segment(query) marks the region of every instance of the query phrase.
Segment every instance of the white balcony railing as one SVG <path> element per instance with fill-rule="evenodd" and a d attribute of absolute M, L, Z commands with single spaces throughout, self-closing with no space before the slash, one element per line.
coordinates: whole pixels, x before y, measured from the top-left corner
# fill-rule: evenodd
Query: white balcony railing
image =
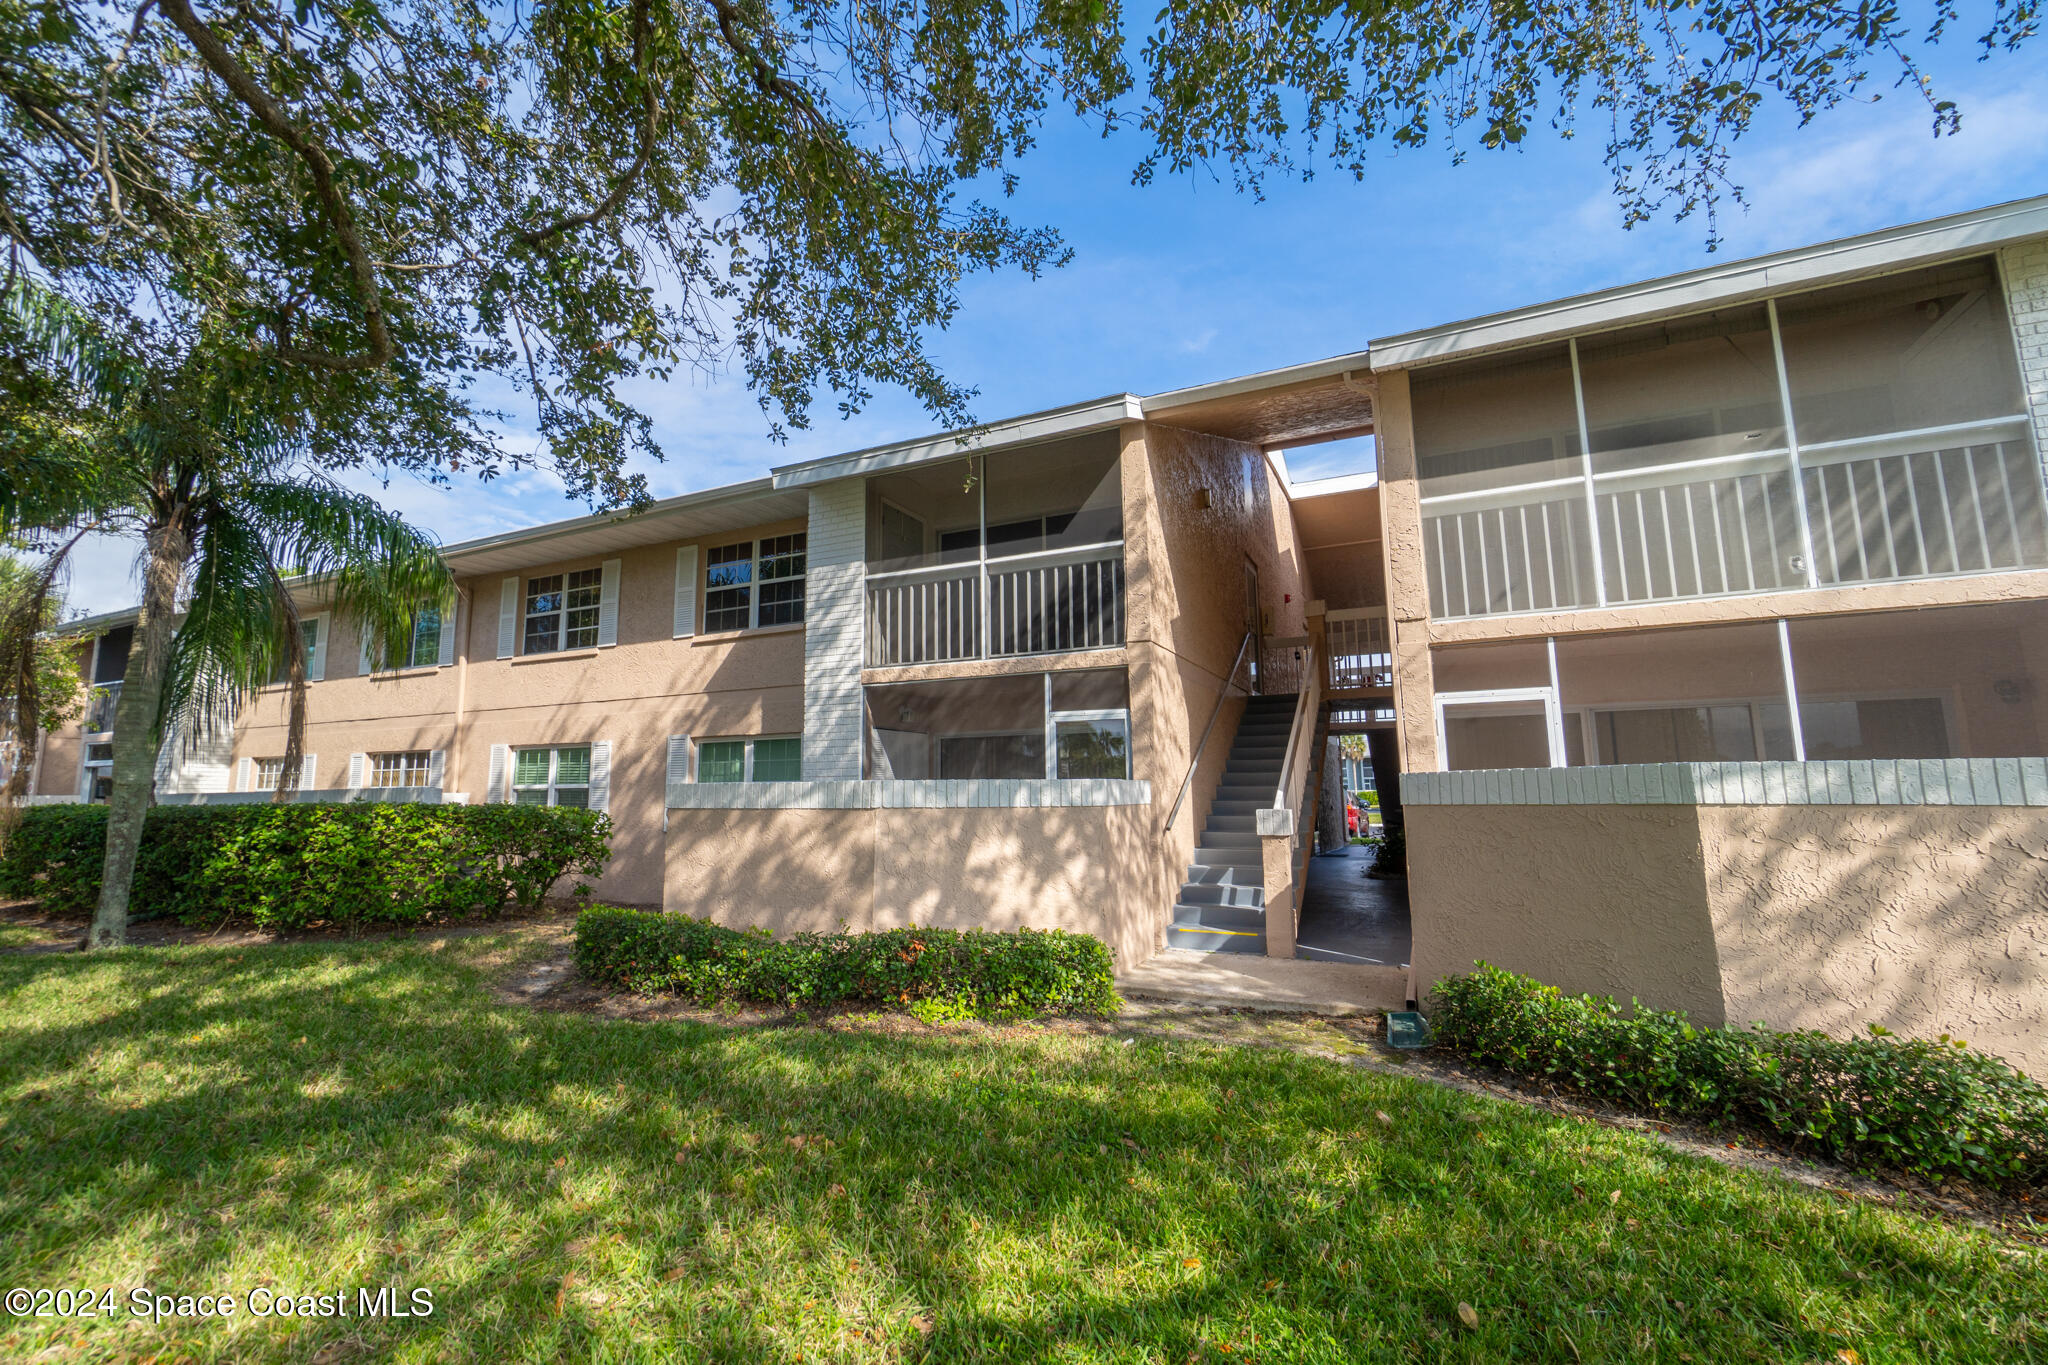
<path fill-rule="evenodd" d="M 1330 611 L 1325 617 L 1325 634 L 1327 643 L 1325 687 L 1329 690 L 1390 688 L 1392 680 L 1392 661 L 1384 606 Z"/>
<path fill-rule="evenodd" d="M 1964 574 L 2048 566 L 2048 497 L 2024 416 L 1802 446 L 1796 489 L 1788 450 L 1749 451 L 1608 471 L 1514 487 L 1423 498 L 1425 553 L 1433 615 L 1460 617 Z M 1598 519 L 1598 555 L 1588 532 L 1589 512 Z"/>
<path fill-rule="evenodd" d="M 922 664 L 980 657 L 980 566 L 976 565 L 945 566 L 872 576 L 867 580 L 867 629 L 866 664 L 871 667 Z"/>
<path fill-rule="evenodd" d="M 872 668 L 1121 646 L 1125 637 L 1122 546 L 1120 542 L 868 576 L 865 664 Z"/>

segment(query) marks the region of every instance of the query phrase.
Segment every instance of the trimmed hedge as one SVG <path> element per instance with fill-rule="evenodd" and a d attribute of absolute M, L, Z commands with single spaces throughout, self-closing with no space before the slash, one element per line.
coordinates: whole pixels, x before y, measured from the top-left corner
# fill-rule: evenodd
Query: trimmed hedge
<path fill-rule="evenodd" d="M 575 958 L 582 973 L 594 982 L 635 991 L 674 993 L 705 1003 L 744 1001 L 810 1008 L 862 1003 L 907 1009 L 921 1018 L 1010 1018 L 1055 1013 L 1113 1015 L 1120 1008 L 1109 949 L 1098 938 L 1060 930 L 1003 932 L 912 928 L 863 934 L 803 934 L 779 941 L 762 929 L 736 930 L 682 915 L 594 906 L 578 915 Z"/>
<path fill-rule="evenodd" d="M 1568 994 L 1482 962 L 1473 974 L 1448 977 L 1434 987 L 1431 1024 L 1435 1040 L 1482 1064 L 1524 1076 L 1546 1078 L 1584 1093 L 1675 1116 L 1750 1124 L 1849 1164 L 1895 1166 L 1929 1176 L 1960 1175 L 1997 1185 L 2048 1182 L 2048 1089 L 1995 1057 L 1955 1040 L 1905 1040 L 1872 1025 L 1870 1036 L 1842 1040 L 1823 1033 L 1696 1027 L 1681 1012 L 1649 1010 L 1636 1003 L 1628 1014 L 1610 998 Z"/>
<path fill-rule="evenodd" d="M 412 923 L 495 913 L 512 901 L 531 906 L 565 875 L 598 875 L 609 856 L 610 822 L 601 812 L 504 805 L 479 806 L 379 803 L 267 803 L 153 808 L 146 819 L 131 898 L 133 913 L 197 922 L 245 919 L 265 928 Z M 90 914 L 99 895 L 108 811 L 97 804 L 29 808 L 0 851 L 0 895 L 38 898 L 54 914 Z"/>

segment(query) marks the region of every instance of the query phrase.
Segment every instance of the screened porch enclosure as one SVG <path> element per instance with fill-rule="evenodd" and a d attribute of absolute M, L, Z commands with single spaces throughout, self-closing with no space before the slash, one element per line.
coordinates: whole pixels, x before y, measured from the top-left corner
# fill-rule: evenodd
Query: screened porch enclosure
<path fill-rule="evenodd" d="M 2048 567 L 2048 498 L 2021 387 L 2011 329 L 1990 263 L 1969 262 L 1423 371 L 1413 385 L 1426 566 L 1433 615 L 1454 618 Z"/>
<path fill-rule="evenodd" d="M 865 692 L 868 731 L 866 776 L 871 779 L 917 780 L 1129 778 L 1132 774 L 1128 682 L 1122 669 L 1091 669 L 871 686 Z"/>
<path fill-rule="evenodd" d="M 2048 602 L 2026 601 L 1435 647 L 1432 652 L 1441 766 L 1446 770 L 1714 762 L 2035 758 L 2048 756 Z"/>
<path fill-rule="evenodd" d="M 869 482 L 865 663 L 884 667 L 1118 647 L 1125 639 L 1120 458 L 1115 433 L 1102 434 L 992 456 L 970 455 L 873 478 Z"/>

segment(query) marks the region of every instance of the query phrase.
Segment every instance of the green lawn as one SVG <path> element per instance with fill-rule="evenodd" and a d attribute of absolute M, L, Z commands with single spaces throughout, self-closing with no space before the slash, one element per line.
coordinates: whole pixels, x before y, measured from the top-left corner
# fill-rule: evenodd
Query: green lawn
<path fill-rule="evenodd" d="M 0 1358 L 218 1360 L 1444 1360 L 2015 1361 L 2043 1350 L 2048 1294 L 2042 1262 L 2010 1242 L 1815 1194 L 1675 1155 L 1645 1139 L 1290 1053 L 1030 1030 L 860 1031 L 613 1022 L 497 1004 L 490 981 L 530 940 L 489 938 L 0 958 L 0 1285 L 189 1294 L 431 1288 L 435 1312 L 424 1320 L 0 1321 Z"/>

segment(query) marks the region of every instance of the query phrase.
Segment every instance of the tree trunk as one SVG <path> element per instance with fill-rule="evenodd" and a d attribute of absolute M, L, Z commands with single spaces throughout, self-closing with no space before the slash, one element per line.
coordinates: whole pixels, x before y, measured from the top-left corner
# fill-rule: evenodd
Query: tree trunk
<path fill-rule="evenodd" d="M 101 895 L 86 943 L 87 951 L 124 945 L 131 886 L 146 817 L 154 801 L 154 777 L 159 739 L 157 732 L 158 709 L 175 628 L 176 595 L 193 548 L 182 505 L 146 534 L 148 555 L 141 608 L 115 718 L 108 824 Z"/>
<path fill-rule="evenodd" d="M 1321 785 L 1316 808 L 1317 829 L 1323 852 L 1330 853 L 1344 849 L 1348 840 L 1344 793 L 1342 781 L 1342 742 L 1339 736 L 1329 736 L 1326 741 Z"/>

